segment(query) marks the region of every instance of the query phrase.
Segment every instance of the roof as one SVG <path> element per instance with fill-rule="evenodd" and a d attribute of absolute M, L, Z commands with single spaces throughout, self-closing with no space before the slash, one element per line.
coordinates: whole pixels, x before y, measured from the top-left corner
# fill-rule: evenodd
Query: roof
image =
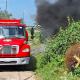
<path fill-rule="evenodd" d="M 19 19 L 1 19 L 0 21 L 0 25 L 3 26 L 22 26 L 26 27 L 26 25 L 24 24 L 19 23 L 22 21 Z"/>

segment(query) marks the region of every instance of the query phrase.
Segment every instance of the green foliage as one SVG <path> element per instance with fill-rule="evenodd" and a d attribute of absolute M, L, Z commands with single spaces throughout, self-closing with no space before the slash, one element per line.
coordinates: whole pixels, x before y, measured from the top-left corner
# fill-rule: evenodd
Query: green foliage
<path fill-rule="evenodd" d="M 41 59 L 42 55 L 41 54 L 37 56 L 38 57 L 37 60 L 38 61 L 37 64 L 37 68 L 38 68 L 36 72 L 37 72 L 37 73 L 42 79 L 40 80 L 79 80 L 79 71 L 80 73 L 79 69 L 77 73 L 77 70 L 76 73 L 73 74 L 72 72 L 67 72 L 67 70 L 63 67 L 65 67 L 64 64 L 64 55 L 57 56 L 57 54 L 56 56 L 58 57 L 55 57 L 57 58 L 52 61 L 53 62 L 47 63 L 48 64 L 42 67 L 39 66 L 42 66 L 38 63 L 40 62 L 42 58 Z M 75 75 L 76 74 L 78 75 Z"/>
<path fill-rule="evenodd" d="M 37 53 L 40 54 L 35 56 L 37 60 L 36 60 L 37 62 L 36 67 L 37 65 L 37 69 L 41 68 L 41 64 L 40 64 L 42 60 L 41 59 L 43 56 L 44 55 Z"/>
<path fill-rule="evenodd" d="M 79 77 L 80 77 L 80 67 L 79 67 L 75 69 L 73 73 L 75 75 Z"/>
<path fill-rule="evenodd" d="M 10 14 L 6 11 L 4 10 L 3 12 L 1 9 L 0 14 L 0 19 L 10 19 L 12 15 L 13 14 Z"/>
<path fill-rule="evenodd" d="M 65 73 L 66 69 L 65 71 L 64 64 L 64 59 L 65 53 L 68 47 L 69 48 L 72 44 L 79 43 L 80 43 L 80 21 L 76 22 L 73 21 L 71 24 L 69 23 L 68 27 L 64 30 L 60 28 L 60 30 L 58 34 L 53 37 L 53 38 L 48 40 L 46 43 L 47 45 L 46 44 L 46 49 L 44 53 L 43 54 L 45 55 L 40 56 L 40 59 L 38 56 L 37 63 L 37 69 L 38 67 L 37 72 L 39 73 L 43 80 L 79 80 L 79 77 L 80 69 L 76 69 L 74 74 L 70 73 Z"/>
<path fill-rule="evenodd" d="M 80 42 L 80 22 L 75 22 L 71 23 L 69 26 L 68 24 L 68 28 L 66 30 L 60 29 L 59 33 L 56 35 L 55 34 L 55 38 L 54 36 L 51 40 L 48 40 L 47 45 L 45 52 L 44 57 L 43 57 L 45 60 L 43 64 L 44 65 L 46 64 L 44 63 L 48 64 L 46 63 L 53 61 L 51 60 L 56 59 L 57 55 L 65 54 L 66 51 L 69 46 L 73 44 L 78 43 Z M 56 56 L 54 55 L 57 54 Z M 42 64 L 42 63 L 41 62 L 41 64 Z M 46 61 L 46 62 L 45 62 L 45 61 Z"/>

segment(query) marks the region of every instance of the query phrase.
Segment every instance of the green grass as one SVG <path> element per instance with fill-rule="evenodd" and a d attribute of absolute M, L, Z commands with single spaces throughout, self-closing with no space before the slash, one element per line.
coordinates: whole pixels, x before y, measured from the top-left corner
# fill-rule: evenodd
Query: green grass
<path fill-rule="evenodd" d="M 43 67 L 40 67 L 41 65 L 39 64 L 42 58 L 42 55 L 41 54 L 37 56 L 39 62 L 37 62 L 37 70 L 36 71 L 37 75 L 42 78 L 40 80 L 80 80 L 80 77 L 74 74 L 72 72 L 68 72 L 67 69 L 65 68 L 64 61 L 63 61 L 64 60 L 64 56 L 59 56 L 59 58 L 57 58 L 58 60 L 54 60 L 46 65 L 44 65 Z M 60 61 L 57 61 L 60 60 Z M 62 59 L 63 59 L 63 60 Z M 79 75 L 79 74 L 78 75 Z"/>

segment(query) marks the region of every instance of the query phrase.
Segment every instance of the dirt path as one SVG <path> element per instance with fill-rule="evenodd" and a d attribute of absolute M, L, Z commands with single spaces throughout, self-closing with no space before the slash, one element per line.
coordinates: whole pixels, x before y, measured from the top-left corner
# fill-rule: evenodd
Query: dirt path
<path fill-rule="evenodd" d="M 20 71 L 22 72 L 18 72 L 14 71 L 16 72 L 0 72 L 0 80 L 35 80 L 34 77 L 34 76 L 33 72 L 29 71 L 24 72 Z"/>
<path fill-rule="evenodd" d="M 35 75 L 33 71 L 23 70 L 22 70 L 17 67 L 13 67 L 7 66 L 9 67 L 4 68 L 6 67 L 0 67 L 0 80 L 35 80 Z"/>

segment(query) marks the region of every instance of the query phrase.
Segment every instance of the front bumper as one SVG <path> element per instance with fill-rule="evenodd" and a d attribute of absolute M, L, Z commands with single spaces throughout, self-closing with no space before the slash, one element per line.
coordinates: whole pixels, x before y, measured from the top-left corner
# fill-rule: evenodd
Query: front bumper
<path fill-rule="evenodd" d="M 26 57 L 22 58 L 0 58 L 0 65 L 22 65 L 29 64 L 30 57 Z"/>

